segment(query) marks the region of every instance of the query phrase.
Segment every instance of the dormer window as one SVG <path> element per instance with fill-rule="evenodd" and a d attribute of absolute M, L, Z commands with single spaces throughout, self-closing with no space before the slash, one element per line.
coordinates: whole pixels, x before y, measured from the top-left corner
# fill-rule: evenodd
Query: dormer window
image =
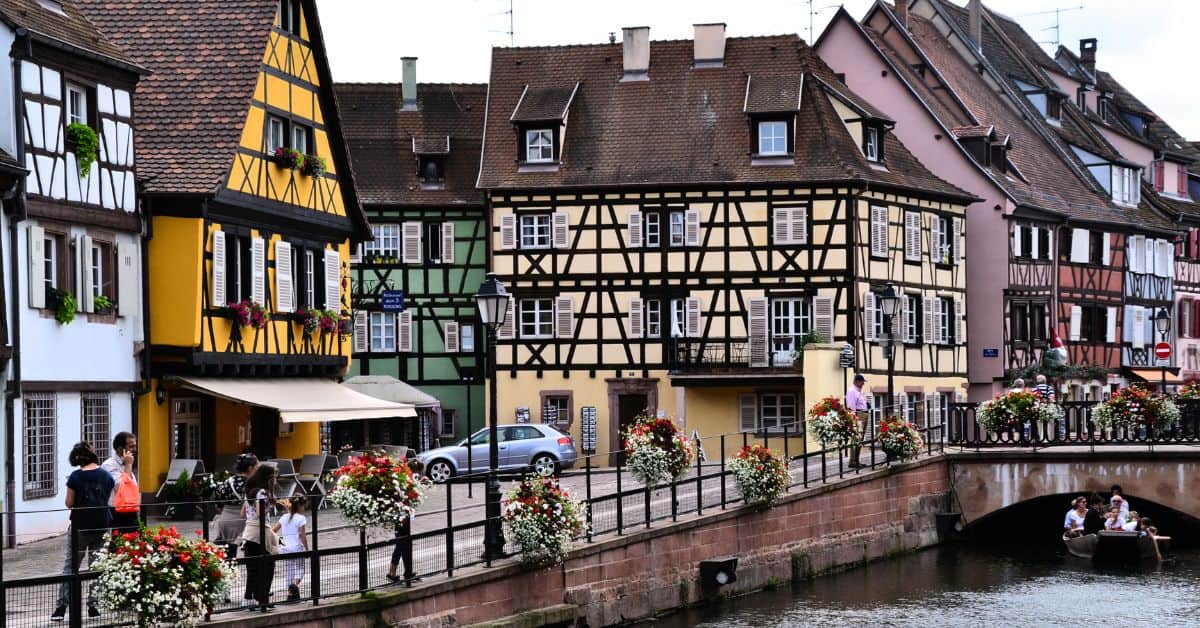
<path fill-rule="evenodd" d="M 418 173 L 422 186 L 436 186 L 444 183 L 444 177 L 445 161 L 444 157 L 436 156 L 422 155 L 418 157 Z"/>
<path fill-rule="evenodd" d="M 299 0 L 280 0 L 280 28 L 289 33 L 298 36 L 300 35 L 301 11 Z"/>
<path fill-rule="evenodd" d="M 1136 134 L 1142 137 L 1148 137 L 1149 127 L 1147 120 L 1140 115 L 1128 112 L 1123 112 L 1122 116 L 1126 122 Z"/>
<path fill-rule="evenodd" d="M 1055 94 L 1050 94 L 1047 100 L 1045 116 L 1048 121 L 1056 122 L 1061 119 L 1061 110 L 1063 98 Z"/>
<path fill-rule="evenodd" d="M 1140 169 L 1125 167 L 1113 164 L 1112 169 L 1112 198 L 1114 202 L 1126 205 L 1135 206 L 1140 203 Z"/>
<path fill-rule="evenodd" d="M 1106 92 L 1098 98 L 1098 114 L 1102 119 L 1107 120 L 1109 116 L 1109 111 L 1111 104 L 1111 92 Z"/>
<path fill-rule="evenodd" d="M 863 150 L 864 154 L 869 161 L 876 162 L 881 161 L 880 138 L 880 134 L 878 129 L 874 127 L 867 127 L 864 129 Z"/>
<path fill-rule="evenodd" d="M 558 168 L 564 154 L 570 107 L 581 84 L 577 82 L 550 86 L 526 86 L 510 119 L 517 132 L 517 159 L 520 166 L 532 166 L 526 171 L 539 171 L 554 170 Z"/>
<path fill-rule="evenodd" d="M 777 156 L 789 154 L 788 138 L 788 125 L 786 121 L 774 120 L 770 121 L 763 121 L 758 123 L 758 154 L 764 156 Z"/>
<path fill-rule="evenodd" d="M 525 131 L 526 161 L 530 163 L 544 163 L 554 161 L 554 144 L 553 139 L 554 135 L 552 129 L 533 129 Z"/>
<path fill-rule="evenodd" d="M 413 136 L 412 141 L 412 150 L 416 157 L 417 168 L 416 173 L 419 178 L 421 189 L 444 189 L 446 161 L 450 152 L 450 136 Z"/>

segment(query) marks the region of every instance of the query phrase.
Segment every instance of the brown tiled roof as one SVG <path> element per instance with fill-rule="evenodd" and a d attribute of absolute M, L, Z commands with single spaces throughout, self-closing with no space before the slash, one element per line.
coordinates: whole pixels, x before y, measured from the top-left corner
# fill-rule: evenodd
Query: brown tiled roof
<path fill-rule="evenodd" d="M 37 0 L 0 0 L 0 20 L 14 28 L 26 28 L 37 38 L 54 43 L 58 43 L 106 57 L 130 69 L 140 69 L 137 64 L 126 52 L 103 34 L 89 18 L 94 16 L 90 11 L 85 13 L 71 0 L 61 0 L 62 13 L 50 9 Z"/>
<path fill-rule="evenodd" d="M 443 84 L 423 83 L 417 84 L 417 110 L 402 110 L 401 86 L 397 84 L 373 83 L 338 83 L 335 87 L 341 106 L 345 134 L 358 177 L 359 193 L 365 205 L 483 205 L 484 195 L 475 186 L 478 168 L 487 90 L 485 84 Z M 450 152 L 446 159 L 444 190 L 422 189 L 417 171 L 417 158 L 413 151 L 413 140 L 422 145 L 440 142 L 443 146 L 449 136 Z"/>
<path fill-rule="evenodd" d="M 759 77 L 751 76 L 748 81 L 748 88 L 745 109 L 747 113 L 767 113 L 794 112 L 798 110 L 800 105 L 801 76 L 785 76 Z"/>
<path fill-rule="evenodd" d="M 796 36 L 728 38 L 723 68 L 693 68 L 693 41 L 654 41 L 650 43 L 650 80 L 621 82 L 621 44 L 493 49 L 485 146 L 479 182 L 484 189 L 524 189 L 562 186 L 593 187 L 771 182 L 861 181 L 964 198 L 970 195 L 931 174 L 889 133 L 885 135 L 885 169 L 874 168 L 862 155 L 829 100 L 830 86 L 837 82 L 833 72 Z M 519 172 L 516 139 L 509 117 L 526 86 L 563 86 L 580 82 L 566 127 L 561 166 L 556 171 Z M 752 166 L 746 117 L 746 86 L 748 78 L 773 80 L 804 78 L 796 124 L 794 161 L 788 165 Z M 864 100 L 838 85 L 844 96 L 860 103 Z"/>
<path fill-rule="evenodd" d="M 414 136 L 412 139 L 412 153 L 419 155 L 445 155 L 450 153 L 450 139 L 448 135 L 434 135 L 432 136 Z"/>
<path fill-rule="evenodd" d="M 821 83 L 825 89 L 853 108 L 857 109 L 864 116 L 889 123 L 894 123 L 892 119 L 868 101 L 851 92 L 845 84 L 835 79 L 830 81 L 827 76 L 823 77 L 821 72 L 816 72 L 812 76 Z"/>
<path fill-rule="evenodd" d="M 916 69 L 891 45 L 883 35 L 866 25 L 860 25 L 868 37 L 874 44 L 890 61 L 894 69 L 903 75 L 907 82 L 920 98 L 947 127 L 954 128 L 976 126 L 974 118 L 964 109 L 965 105 L 955 97 L 952 89 L 947 85 L 934 66 L 927 67 L 925 72 L 932 75 L 932 81 L 917 73 Z"/>
<path fill-rule="evenodd" d="M 562 120 L 567 117 L 570 105 L 578 86 L 578 82 L 555 86 L 527 87 L 522 95 L 516 108 L 511 115 L 511 120 L 515 122 L 536 122 Z"/>
<path fill-rule="evenodd" d="M 957 138 L 987 137 L 993 133 L 993 127 L 980 125 L 955 127 L 951 130 Z"/>
<path fill-rule="evenodd" d="M 0 174 L 18 175 L 22 175 L 26 173 L 24 166 L 20 164 L 17 160 L 4 150 L 0 148 Z"/>

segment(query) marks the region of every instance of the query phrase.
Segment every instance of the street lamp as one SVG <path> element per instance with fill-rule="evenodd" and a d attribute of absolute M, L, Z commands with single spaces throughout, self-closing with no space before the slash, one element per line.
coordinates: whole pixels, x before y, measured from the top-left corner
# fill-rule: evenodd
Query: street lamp
<path fill-rule="evenodd" d="M 1154 322 L 1155 328 L 1159 332 L 1162 343 L 1168 342 L 1168 338 L 1171 328 L 1171 317 L 1166 308 L 1162 307 L 1155 317 Z M 1167 368 L 1168 359 L 1167 363 L 1164 363 L 1161 368 L 1161 391 L 1164 396 L 1167 392 L 1166 388 Z"/>
<path fill-rule="evenodd" d="M 501 518 L 501 498 L 498 474 L 498 422 L 495 342 L 497 329 L 503 324 L 509 314 L 510 297 L 504 286 L 493 273 L 488 273 L 483 284 L 474 296 L 481 321 L 488 331 L 487 348 L 487 375 L 489 379 L 489 463 L 485 497 L 485 529 L 484 558 L 488 563 L 504 556 L 505 540 L 503 536 Z"/>
<path fill-rule="evenodd" d="M 896 339 L 894 329 L 893 321 L 899 309 L 901 296 L 894 283 L 888 283 L 880 297 L 880 305 L 882 309 L 884 330 L 888 340 L 885 346 L 885 356 L 888 366 L 888 402 L 895 412 L 894 377 L 894 364 Z"/>

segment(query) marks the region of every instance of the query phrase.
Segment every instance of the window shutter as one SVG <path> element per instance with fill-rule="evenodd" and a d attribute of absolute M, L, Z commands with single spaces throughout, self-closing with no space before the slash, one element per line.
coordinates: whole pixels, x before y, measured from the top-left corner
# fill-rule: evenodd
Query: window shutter
<path fill-rule="evenodd" d="M 935 297 L 926 297 L 923 301 L 923 339 L 925 343 L 932 344 L 936 343 L 935 323 L 937 322 L 934 318 L 937 300 Z"/>
<path fill-rule="evenodd" d="M 934 318 L 935 344 L 946 344 L 947 340 L 946 335 L 946 329 L 942 324 L 945 303 L 940 297 L 933 297 L 932 302 L 934 305 Z"/>
<path fill-rule="evenodd" d="M 1129 236 L 1127 239 L 1127 263 L 1129 271 L 1133 273 L 1143 273 L 1144 261 L 1142 257 L 1144 250 L 1139 241 L 1139 236 Z"/>
<path fill-rule="evenodd" d="M 925 393 L 926 415 L 926 427 L 937 426 L 941 425 L 942 421 L 941 412 L 941 393 Z"/>
<path fill-rule="evenodd" d="M 456 353 L 460 352 L 460 337 L 459 324 L 453 321 L 449 321 L 444 324 L 444 339 L 445 351 L 448 353 Z"/>
<path fill-rule="evenodd" d="M 1195 338 L 1200 337 L 1200 299 L 1199 299 L 1192 302 L 1193 311 L 1192 320 L 1192 332 L 1191 336 Z"/>
<path fill-rule="evenodd" d="M 1156 274 L 1155 265 L 1155 248 L 1153 239 L 1148 239 L 1144 236 L 1139 236 L 1139 242 L 1142 244 L 1144 251 L 1142 258 L 1143 264 L 1143 272 L 1147 274 Z"/>
<path fill-rule="evenodd" d="M 1177 191 L 1180 196 L 1184 197 L 1188 197 L 1187 170 L 1183 165 L 1177 165 Z"/>
<path fill-rule="evenodd" d="M 561 249 L 565 249 L 570 246 L 569 239 L 569 216 L 567 212 L 556 212 L 552 214 L 552 244 L 554 248 Z"/>
<path fill-rule="evenodd" d="M 1047 253 L 1046 259 L 1049 261 L 1055 259 L 1056 253 L 1054 238 L 1056 232 L 1054 228 L 1046 228 L 1044 231 L 1044 236 L 1046 239 L 1047 243 L 1046 247 Z M 1107 242 L 1105 244 L 1107 248 Z"/>
<path fill-rule="evenodd" d="M 685 335 L 692 338 L 699 337 L 700 333 L 700 299 L 693 297 L 689 297 L 685 299 Z"/>
<path fill-rule="evenodd" d="M 685 241 L 687 246 L 699 246 L 700 242 L 700 214 L 699 210 L 688 210 L 685 215 Z"/>
<path fill-rule="evenodd" d="M 422 223 L 417 221 L 409 221 L 402 224 L 402 261 L 406 264 L 419 264 L 421 261 L 421 237 Z"/>
<path fill-rule="evenodd" d="M 863 333 L 863 338 L 867 341 L 877 341 L 876 330 L 874 324 L 877 314 L 876 295 L 869 290 L 864 293 L 864 305 L 865 317 Z"/>
<path fill-rule="evenodd" d="M 283 313 L 293 312 L 295 308 L 294 278 L 292 264 L 292 251 L 290 243 L 283 241 L 275 241 L 275 311 Z"/>
<path fill-rule="evenodd" d="M 340 311 L 340 257 L 337 249 L 324 249 L 325 308 L 332 310 Z"/>
<path fill-rule="evenodd" d="M 1117 307 L 1109 306 L 1106 312 L 1106 323 L 1105 342 L 1112 343 L 1116 342 Z"/>
<path fill-rule="evenodd" d="M 1089 257 L 1088 253 L 1090 244 L 1088 230 L 1084 229 L 1076 228 L 1072 232 L 1072 236 L 1070 257 L 1070 261 L 1074 263 L 1086 263 Z"/>
<path fill-rule="evenodd" d="M 905 239 L 905 258 L 908 260 L 919 261 L 921 254 L 921 216 L 918 212 L 912 211 L 908 211 L 904 213 L 905 227 L 904 231 Z"/>
<path fill-rule="evenodd" d="M 354 313 L 354 353 L 365 353 L 369 352 L 369 334 L 368 313 L 362 309 Z"/>
<path fill-rule="evenodd" d="M 441 226 L 441 259 L 443 263 L 452 264 L 455 262 L 455 223 L 451 222 L 444 222 Z"/>
<path fill-rule="evenodd" d="M 265 241 L 261 238 L 251 238 L 251 298 L 256 304 L 265 305 Z"/>
<path fill-rule="evenodd" d="M 1038 247 L 1039 233 L 1040 229 L 1036 227 L 1030 228 L 1030 242 L 1029 246 L 1031 259 L 1038 259 L 1039 255 L 1039 245 Z"/>
<path fill-rule="evenodd" d="M 768 310 L 768 300 L 764 298 L 753 298 L 749 300 L 748 309 L 749 361 L 751 367 L 765 367 L 769 365 Z"/>
<path fill-rule="evenodd" d="M 757 397 L 753 394 L 743 394 L 739 396 L 739 407 L 740 427 L 741 431 L 748 432 L 753 432 L 757 430 Z"/>
<path fill-rule="evenodd" d="M 500 248 L 504 250 L 516 249 L 516 216 L 511 214 L 500 216 Z"/>
<path fill-rule="evenodd" d="M 1020 256 L 1022 249 L 1021 247 L 1022 243 L 1022 230 L 1020 225 L 1016 223 L 1012 223 L 1010 226 L 1012 233 L 1012 245 L 1011 257 L 1015 258 Z"/>
<path fill-rule="evenodd" d="M 888 207 L 872 206 L 870 210 L 870 247 L 871 255 L 876 256 L 886 257 L 888 252 Z"/>
<path fill-rule="evenodd" d="M 899 336 L 903 342 L 910 343 L 915 341 L 908 324 L 909 314 L 909 299 L 908 295 L 901 295 L 901 304 L 900 325 L 898 330 Z"/>
<path fill-rule="evenodd" d="M 955 345 L 965 345 L 965 338 L 964 311 L 963 302 L 961 298 L 955 298 L 954 303 L 955 310 L 954 314 L 955 318 L 954 336 L 953 340 Z"/>
<path fill-rule="evenodd" d="M 1071 306 L 1070 310 L 1069 327 L 1069 333 L 1068 338 L 1072 341 L 1076 341 L 1080 340 L 1080 333 L 1082 318 L 1082 312 L 1080 306 Z"/>
<path fill-rule="evenodd" d="M 629 338 L 640 338 L 644 336 L 644 306 L 642 298 L 631 298 L 627 318 Z"/>
<path fill-rule="evenodd" d="M 574 334 L 574 306 L 572 297 L 557 297 L 555 301 L 555 336 L 558 338 L 572 338 Z"/>
<path fill-rule="evenodd" d="M 905 316 L 905 312 L 907 309 L 907 299 L 905 294 L 900 294 L 900 302 L 896 314 L 891 320 L 891 338 L 896 339 L 903 340 L 903 332 Z"/>
<path fill-rule="evenodd" d="M 643 221 L 642 212 L 634 210 L 629 212 L 628 217 L 627 228 L 628 246 L 632 248 L 639 248 L 643 246 Z"/>
<path fill-rule="evenodd" d="M 409 309 L 396 314 L 396 347 L 398 352 L 403 352 L 407 353 L 413 351 L 412 342 L 412 313 Z"/>
<path fill-rule="evenodd" d="M 791 227 L 791 240 L 793 244 L 807 244 L 808 239 L 807 222 L 807 207 L 792 208 Z"/>
<path fill-rule="evenodd" d="M 1135 348 L 1141 348 L 1145 346 L 1146 342 L 1146 309 L 1141 306 L 1131 306 L 1132 321 L 1131 326 L 1131 346 Z"/>
<path fill-rule="evenodd" d="M 29 275 L 29 306 L 36 309 L 45 307 L 46 282 L 45 271 L 45 236 L 44 229 L 32 224 L 28 229 Z"/>
<path fill-rule="evenodd" d="M 516 310 L 514 297 L 510 296 L 507 314 L 502 324 L 498 326 L 496 333 L 497 339 L 509 340 L 514 338 L 516 326 L 515 322 L 518 315 Z"/>
<path fill-rule="evenodd" d="M 81 235 L 77 238 L 77 257 L 79 269 L 80 288 L 77 303 L 80 312 L 94 312 L 94 291 L 92 270 L 93 266 L 91 252 L 93 240 L 89 236 Z"/>
<path fill-rule="evenodd" d="M 814 330 L 820 335 L 823 342 L 830 342 L 834 341 L 835 325 L 833 298 L 828 296 L 817 296 L 813 298 Z"/>
<path fill-rule="evenodd" d="M 211 307 L 221 307 L 227 305 L 226 268 L 226 253 L 224 233 L 218 229 L 212 232 L 212 262 Z"/>
<path fill-rule="evenodd" d="M 792 218 L 791 208 L 775 207 L 773 213 L 773 236 L 775 245 L 785 245 L 792 244 L 791 237 L 792 230 L 791 226 Z"/>
<path fill-rule="evenodd" d="M 117 308 L 119 316 L 140 316 L 140 304 L 141 284 L 139 279 L 140 269 L 139 247 L 134 244 L 118 242 L 116 246 L 117 252 L 116 266 L 117 274 Z"/>
<path fill-rule="evenodd" d="M 1164 191 L 1165 183 L 1165 161 L 1154 161 L 1152 164 L 1154 172 L 1154 189 L 1159 192 Z"/>
<path fill-rule="evenodd" d="M 1156 269 L 1162 277 L 1170 278 L 1174 275 L 1172 250 L 1173 248 L 1168 240 L 1158 240 L 1157 245 L 1159 260 L 1156 265 Z"/>
<path fill-rule="evenodd" d="M 1102 233 L 1102 253 L 1101 260 L 1103 266 L 1111 266 L 1111 239 L 1109 233 Z"/>
<path fill-rule="evenodd" d="M 953 256 L 954 263 L 961 264 L 965 257 L 965 251 L 963 246 L 964 230 L 964 219 L 957 217 L 952 219 L 953 236 L 952 240 L 954 249 Z M 1053 250 L 1051 246 L 1050 250 Z"/>

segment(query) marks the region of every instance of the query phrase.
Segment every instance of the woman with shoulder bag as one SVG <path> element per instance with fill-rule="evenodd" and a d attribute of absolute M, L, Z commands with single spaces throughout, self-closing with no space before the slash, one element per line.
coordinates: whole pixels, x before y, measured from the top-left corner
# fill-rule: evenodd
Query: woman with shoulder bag
<path fill-rule="evenodd" d="M 266 521 L 266 512 L 274 503 L 276 469 L 269 465 L 260 465 L 245 484 L 245 500 L 241 508 L 246 521 L 242 539 L 246 564 L 247 590 L 252 594 L 257 606 L 265 612 L 274 608 L 269 602 L 270 591 L 274 578 L 274 560 L 270 556 L 279 552 L 279 538 Z"/>

